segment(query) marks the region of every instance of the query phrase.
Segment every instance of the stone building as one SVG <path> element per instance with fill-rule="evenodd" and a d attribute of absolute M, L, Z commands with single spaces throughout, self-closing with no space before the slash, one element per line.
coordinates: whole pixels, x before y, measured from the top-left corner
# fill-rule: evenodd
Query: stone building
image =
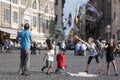
<path fill-rule="evenodd" d="M 94 37 L 95 39 L 97 38 L 102 34 L 99 34 L 104 32 L 100 32 L 104 30 L 101 30 L 103 26 L 102 19 L 103 14 L 102 16 L 103 12 L 103 0 L 89 0 L 86 6 L 86 12 L 87 16 L 91 17 L 92 18 L 94 19 L 86 19 L 86 32 L 87 38 L 90 37 Z"/>
<path fill-rule="evenodd" d="M 110 30 L 108 31 L 110 31 L 109 35 L 117 40 L 120 40 L 120 22 L 119 24 L 120 20 L 120 9 L 119 11 L 120 7 L 120 0 L 90 0 L 90 1 L 94 6 L 95 4 L 95 6 L 99 12 L 101 10 L 103 14 L 103 24 L 101 30 L 102 32 L 101 33 L 107 40 L 108 36 L 107 38 L 108 34 L 107 25 L 110 25 Z"/>
<path fill-rule="evenodd" d="M 120 0 L 111 0 L 111 32 L 112 36 L 116 38 L 116 40 L 120 40 Z"/>
<path fill-rule="evenodd" d="M 33 40 L 37 41 L 38 42 L 42 42 L 42 44 L 45 40 L 47 36 L 48 37 L 50 33 L 50 31 L 54 30 L 54 20 L 55 16 L 54 11 L 54 0 L 0 0 L 0 19 L 1 17 L 0 22 L 0 39 L 3 39 L 5 35 L 6 36 L 10 37 L 10 39 L 15 39 L 18 31 L 21 31 L 19 30 L 23 29 L 23 25 L 26 23 L 29 23 L 31 27 L 30 28 L 31 31 L 33 35 Z"/>

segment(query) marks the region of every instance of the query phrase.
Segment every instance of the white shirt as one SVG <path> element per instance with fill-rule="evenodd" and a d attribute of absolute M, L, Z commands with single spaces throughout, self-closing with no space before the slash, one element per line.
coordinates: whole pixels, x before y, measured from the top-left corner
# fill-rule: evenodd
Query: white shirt
<path fill-rule="evenodd" d="M 82 44 L 82 49 L 81 50 L 85 51 L 87 48 L 88 47 L 84 44 Z"/>
<path fill-rule="evenodd" d="M 82 44 L 81 43 L 77 43 L 75 47 L 75 50 L 78 51 L 79 51 L 82 46 Z"/>
<path fill-rule="evenodd" d="M 98 55 L 98 52 L 97 52 L 95 43 L 90 44 L 86 43 L 89 49 L 90 47 L 91 49 L 89 53 L 90 53 L 90 56 L 93 56 Z"/>
<path fill-rule="evenodd" d="M 61 43 L 61 48 L 64 49 L 66 48 L 66 46 L 64 42 Z"/>
<path fill-rule="evenodd" d="M 14 46 L 14 44 L 11 40 L 10 42 L 10 46 Z"/>
<path fill-rule="evenodd" d="M 49 50 L 51 51 L 47 52 L 47 60 L 50 61 L 54 61 L 54 50 Z"/>

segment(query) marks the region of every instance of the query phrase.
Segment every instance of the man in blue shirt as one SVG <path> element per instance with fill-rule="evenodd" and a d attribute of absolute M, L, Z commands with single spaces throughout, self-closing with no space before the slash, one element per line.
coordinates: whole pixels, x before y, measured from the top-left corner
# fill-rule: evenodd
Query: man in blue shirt
<path fill-rule="evenodd" d="M 31 41 L 32 36 L 31 32 L 29 30 L 29 25 L 27 22 L 24 26 L 24 30 L 18 33 L 17 38 L 17 40 L 20 40 L 21 49 L 20 53 L 21 51 L 20 60 L 20 65 L 19 74 L 22 75 L 29 75 L 28 71 L 29 73 L 30 59 L 30 49 L 31 43 L 32 39 Z"/>

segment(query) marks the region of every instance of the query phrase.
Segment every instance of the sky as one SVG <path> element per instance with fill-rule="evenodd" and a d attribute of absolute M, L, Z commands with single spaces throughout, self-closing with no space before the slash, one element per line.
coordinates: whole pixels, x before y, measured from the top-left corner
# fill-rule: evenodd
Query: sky
<path fill-rule="evenodd" d="M 69 26 L 68 28 L 67 21 L 65 23 L 65 18 L 68 18 L 70 13 L 72 14 L 72 24 L 75 17 L 76 9 L 77 6 L 83 4 L 87 3 L 88 0 L 66 0 L 66 2 L 64 6 L 64 13 L 63 20 L 64 26 L 67 26 L 66 35 L 68 35 L 70 30 L 71 30 L 72 27 L 73 29 L 73 23 L 70 29 Z"/>

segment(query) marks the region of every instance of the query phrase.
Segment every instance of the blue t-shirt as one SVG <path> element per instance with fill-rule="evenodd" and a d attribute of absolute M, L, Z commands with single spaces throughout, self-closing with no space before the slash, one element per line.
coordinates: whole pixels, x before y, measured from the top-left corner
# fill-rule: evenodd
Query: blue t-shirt
<path fill-rule="evenodd" d="M 22 49 L 26 49 L 30 48 L 31 44 L 30 43 L 32 35 L 30 31 L 28 30 L 24 30 L 22 31 L 19 33 L 18 33 L 17 37 L 20 38 L 20 44 Z"/>

